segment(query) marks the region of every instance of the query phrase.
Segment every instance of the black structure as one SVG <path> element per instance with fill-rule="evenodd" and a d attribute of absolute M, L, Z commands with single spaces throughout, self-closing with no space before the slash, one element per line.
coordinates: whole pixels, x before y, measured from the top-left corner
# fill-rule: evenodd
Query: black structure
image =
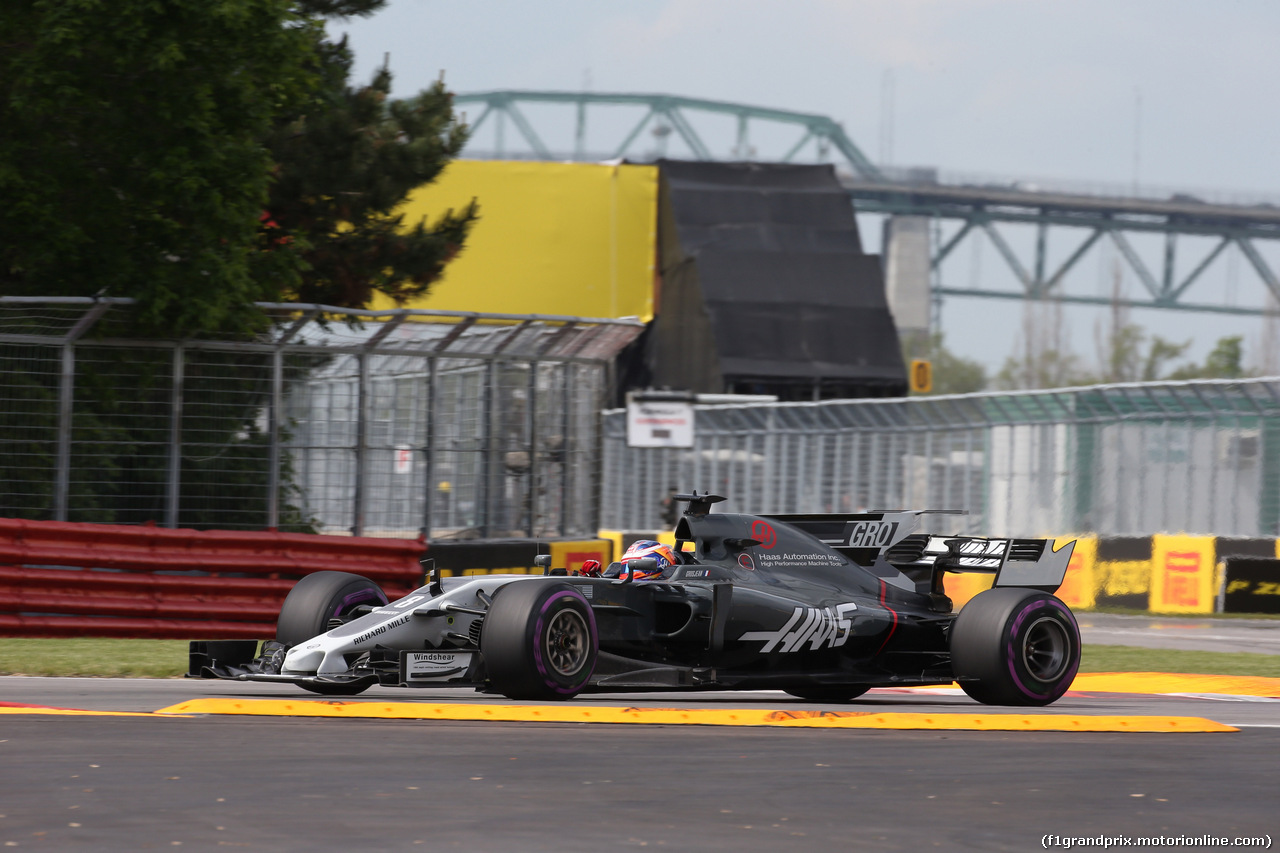
<path fill-rule="evenodd" d="M 1224 579 L 1223 612 L 1234 613 L 1280 613 L 1280 560 L 1269 558 L 1232 557 L 1225 560 Z"/>
<path fill-rule="evenodd" d="M 907 378 L 895 327 L 887 304 L 879 257 L 863 253 L 852 206 L 830 165 L 683 162 L 662 160 L 659 202 L 659 267 L 655 290 L 655 319 L 646 341 L 646 365 L 651 385 L 708 393 L 774 394 L 782 401 L 906 395 Z"/>

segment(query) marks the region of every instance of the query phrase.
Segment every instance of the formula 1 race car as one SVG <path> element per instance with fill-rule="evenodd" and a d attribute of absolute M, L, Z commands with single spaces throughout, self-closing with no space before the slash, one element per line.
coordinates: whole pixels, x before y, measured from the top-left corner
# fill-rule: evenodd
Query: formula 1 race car
<path fill-rule="evenodd" d="M 695 493 L 675 498 L 689 504 L 675 530 L 678 562 L 656 580 L 640 581 L 616 563 L 600 577 L 570 575 L 539 556 L 545 575 L 431 576 L 428 584 L 393 603 L 371 580 L 342 572 L 319 572 L 300 579 L 283 603 L 276 638 L 257 647 L 257 641 L 195 641 L 188 676 L 291 683 L 320 694 L 353 695 L 371 686 L 467 686 L 517 699 L 566 699 L 584 691 L 779 689 L 808 701 L 847 702 L 873 687 L 948 684 L 954 680 L 973 698 L 988 704 L 1047 705 L 1064 694 L 1077 672 L 1081 650 L 1078 626 L 1069 609 L 1053 595 L 1063 581 L 1074 541 L 1054 551 L 1051 541 L 932 535 L 921 530 L 929 511 L 891 511 L 833 515 L 752 515 L 709 512 L 722 497 Z M 995 584 L 955 613 L 942 585 L 945 572 L 992 572 Z"/>

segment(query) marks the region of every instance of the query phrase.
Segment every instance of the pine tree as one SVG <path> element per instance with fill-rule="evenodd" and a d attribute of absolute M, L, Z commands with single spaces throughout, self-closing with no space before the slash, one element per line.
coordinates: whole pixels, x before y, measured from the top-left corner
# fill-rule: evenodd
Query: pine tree
<path fill-rule="evenodd" d="M 461 247 L 478 211 L 474 201 L 461 212 L 445 211 L 435 223 L 407 223 L 396 210 L 414 188 L 432 182 L 466 143 L 466 128 L 455 120 L 451 97 L 442 80 L 410 99 L 390 100 L 392 73 L 384 65 L 368 85 L 353 87 L 348 82 L 353 58 L 344 38 L 341 42 L 318 42 L 323 84 L 310 103 L 282 118 L 268 141 L 278 167 L 262 229 L 277 252 L 292 254 L 301 265 L 293 296 L 300 301 L 350 307 L 366 305 L 377 291 L 400 303 L 424 294 Z M 357 3 L 315 2 L 306 5 L 329 14 L 368 14 L 384 4 L 379 0 L 363 0 Z"/>
<path fill-rule="evenodd" d="M 115 0 L 53 0 L 0 4 L 0 248 L 0 294 L 134 297 L 139 332 L 177 334 L 252 326 L 250 303 L 270 296 L 274 277 L 261 271 L 258 220 L 273 172 L 270 153 L 263 143 L 282 109 L 291 109 L 316 82 L 315 42 L 323 35 L 318 20 L 302 17 L 288 0 Z"/>
<path fill-rule="evenodd" d="M 450 95 L 441 82 L 411 99 L 390 100 L 391 73 L 384 67 L 367 86 L 348 86 L 352 57 L 345 42 L 326 39 L 323 18 L 370 15 L 386 0 L 174 0 L 161 4 L 137 0 L 52 0 L 0 6 L 0 195 L 0 295 L 123 296 L 138 299 L 134 335 L 251 334 L 262 325 L 251 303 L 296 298 L 354 307 L 366 304 L 375 290 L 400 301 L 423 294 L 461 247 L 477 207 L 445 214 L 435 223 L 405 223 L 395 210 L 413 189 L 434 179 L 466 141 L 466 129 L 454 119 Z"/>
<path fill-rule="evenodd" d="M 251 303 L 296 299 L 358 308 L 379 291 L 400 301 L 423 293 L 459 249 L 476 214 L 475 203 L 432 224 L 406 223 L 394 211 L 412 189 L 435 178 L 466 141 L 442 83 L 403 102 L 389 100 L 391 74 L 384 67 L 367 86 L 349 88 L 350 49 L 325 38 L 321 18 L 373 14 L 386 0 L 114 0 L 51 0 L 0 5 L 0 294 L 132 297 L 139 302 L 129 329 L 100 322 L 92 334 L 159 337 L 254 335 L 266 321 Z M 135 522 L 163 520 L 167 460 L 161 452 L 170 425 L 170 351 L 93 347 L 90 336 L 77 349 L 70 516 L 73 520 Z M 252 512 L 267 496 L 267 439 L 259 421 L 270 390 L 261 362 L 216 351 L 187 357 L 184 424 L 199 424 L 183 441 L 200 449 L 182 454 L 180 524 L 201 527 L 254 527 L 266 521 Z M 0 348 L 0 370 L 13 377 L 0 409 L 0 423 L 15 440 L 0 447 L 0 492 L 6 515 L 47 519 L 51 513 L 59 373 L 33 369 L 22 349 Z M 289 505 L 293 491 L 287 459 L 279 473 L 283 526 L 307 530 L 309 521 Z M 297 364 L 288 374 L 296 381 L 315 365 Z"/>

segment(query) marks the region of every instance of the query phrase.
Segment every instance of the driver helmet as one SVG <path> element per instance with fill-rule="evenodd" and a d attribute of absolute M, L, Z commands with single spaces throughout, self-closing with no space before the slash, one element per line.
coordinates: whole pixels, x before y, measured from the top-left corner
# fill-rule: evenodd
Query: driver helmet
<path fill-rule="evenodd" d="M 633 580 L 649 580 L 661 578 L 664 571 L 668 570 L 679 563 L 674 552 L 669 546 L 653 540 L 642 540 L 634 541 L 626 550 L 619 561 L 624 565 L 621 577 L 631 576 Z M 631 572 L 628 565 L 633 561 L 642 559 L 656 559 L 656 566 L 654 571 L 648 572 L 638 570 Z"/>

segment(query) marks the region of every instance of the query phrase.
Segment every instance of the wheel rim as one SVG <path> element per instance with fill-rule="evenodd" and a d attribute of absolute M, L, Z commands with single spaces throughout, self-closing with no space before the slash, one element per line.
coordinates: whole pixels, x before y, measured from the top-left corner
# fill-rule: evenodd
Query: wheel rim
<path fill-rule="evenodd" d="M 1052 681 L 1062 675 L 1069 663 L 1071 642 L 1065 627 L 1058 620 L 1048 616 L 1042 616 L 1028 627 L 1022 649 L 1023 662 L 1026 669 L 1032 676 L 1041 681 Z"/>
<path fill-rule="evenodd" d="M 545 639 L 546 657 L 552 669 L 561 676 L 571 676 L 583 668 L 586 662 L 589 643 L 589 632 L 585 619 L 573 609 L 562 609 L 552 618 L 546 632 Z"/>

